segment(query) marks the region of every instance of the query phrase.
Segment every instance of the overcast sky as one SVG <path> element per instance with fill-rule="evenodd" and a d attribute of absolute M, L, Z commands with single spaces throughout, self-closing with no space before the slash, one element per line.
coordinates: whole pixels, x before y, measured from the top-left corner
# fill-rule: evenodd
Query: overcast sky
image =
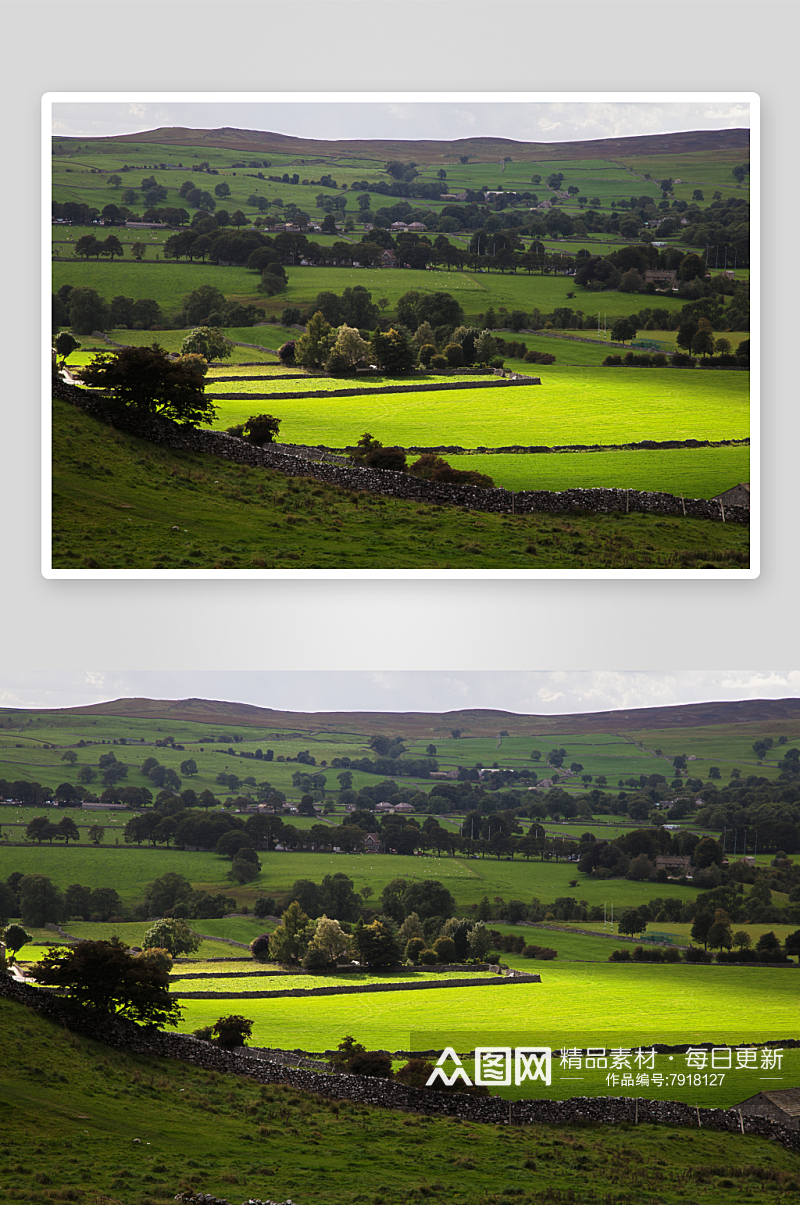
<path fill-rule="evenodd" d="M 585 672 L 491 671 L 440 672 L 436 671 L 130 671 L 45 671 L 5 675 L 0 690 L 0 706 L 31 708 L 80 706 L 125 697 L 168 699 L 198 698 L 247 703 L 269 708 L 306 712 L 329 711 L 445 711 L 463 708 L 489 708 L 525 714 L 561 714 L 721 700 L 796 697 L 800 692 L 800 671 Z"/>
<path fill-rule="evenodd" d="M 365 103 L 364 94 L 355 94 L 352 102 L 333 99 L 320 100 L 320 94 L 309 93 L 309 100 L 252 101 L 233 96 L 227 101 L 216 97 L 195 101 L 145 98 L 54 103 L 53 134 L 83 137 L 95 137 L 141 132 L 167 126 L 212 129 L 230 127 L 321 139 L 455 139 L 476 136 L 496 136 L 522 141 L 548 142 L 606 138 L 702 129 L 750 128 L 750 109 L 745 100 L 711 98 L 692 101 L 664 99 L 663 94 L 653 101 L 561 100 L 541 102 L 471 99 L 469 94 L 439 94 L 442 99 L 415 101 L 389 93 Z"/>

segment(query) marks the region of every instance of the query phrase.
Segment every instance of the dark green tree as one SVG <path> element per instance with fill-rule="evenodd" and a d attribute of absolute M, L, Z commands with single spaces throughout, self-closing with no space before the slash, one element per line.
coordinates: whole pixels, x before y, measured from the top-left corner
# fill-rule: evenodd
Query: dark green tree
<path fill-rule="evenodd" d="M 40 928 L 49 923 L 59 922 L 63 918 L 64 906 L 64 899 L 60 890 L 45 876 L 37 874 L 24 876 L 19 886 L 21 919 L 24 923 Z"/>
<path fill-rule="evenodd" d="M 33 940 L 32 936 L 26 930 L 22 925 L 16 924 L 9 924 L 0 935 L 0 936 L 13 962 L 19 950 L 26 944 Z"/>
<path fill-rule="evenodd" d="M 376 330 L 372 337 L 372 347 L 379 365 L 385 372 L 391 375 L 406 373 L 414 367 L 415 359 L 415 351 L 404 332 L 392 328 L 387 332 Z"/>
<path fill-rule="evenodd" d="M 239 1015 L 228 1015 L 217 1020 L 212 1027 L 213 1040 L 221 1047 L 225 1049 L 232 1049 L 244 1046 L 252 1034 L 253 1021 Z"/>
<path fill-rule="evenodd" d="M 133 958 L 124 944 L 112 937 L 111 941 L 82 941 L 72 948 L 52 947 L 33 970 L 38 983 L 62 989 L 75 1004 L 107 1014 L 115 1014 L 145 1025 L 177 1025 L 181 1008 L 170 994 L 168 972 L 148 960 Z"/>
<path fill-rule="evenodd" d="M 143 948 L 160 948 L 168 950 L 173 957 L 194 952 L 199 948 L 200 938 L 189 927 L 183 919 L 174 918 L 158 920 L 145 934 L 143 940 Z"/>
<path fill-rule="evenodd" d="M 376 920 L 369 925 L 365 925 L 360 920 L 354 929 L 353 937 L 361 962 L 375 969 L 392 965 L 400 961 L 400 951 L 393 935 L 381 922 Z"/>
<path fill-rule="evenodd" d="M 205 385 L 203 377 L 190 364 L 170 360 L 165 350 L 154 343 L 151 348 L 130 346 L 113 353 L 98 353 L 89 366 L 77 374 L 87 385 L 110 391 L 116 401 L 126 407 L 162 416 L 192 426 L 212 423 L 216 413 L 215 405 L 203 396 Z"/>
<path fill-rule="evenodd" d="M 96 290 L 86 287 L 76 287 L 71 290 L 68 300 L 69 322 L 73 333 L 77 335 L 88 335 L 96 331 L 104 332 L 110 329 L 112 325 L 109 306 Z"/>
<path fill-rule="evenodd" d="M 279 431 L 281 420 L 269 414 L 252 415 L 243 425 L 242 430 L 243 437 L 250 442 L 260 446 L 276 442 Z"/>
<path fill-rule="evenodd" d="M 636 325 L 631 319 L 625 318 L 621 318 L 616 321 L 612 327 L 611 332 L 611 339 L 615 342 L 623 343 L 636 337 L 637 331 Z"/>

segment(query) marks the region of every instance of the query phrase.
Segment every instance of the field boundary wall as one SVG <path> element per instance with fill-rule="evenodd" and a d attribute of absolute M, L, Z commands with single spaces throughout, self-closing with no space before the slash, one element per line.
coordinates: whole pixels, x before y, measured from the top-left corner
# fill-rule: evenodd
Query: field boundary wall
<path fill-rule="evenodd" d="M 357 984 L 324 987 L 218 993 L 213 991 L 171 993 L 175 998 L 184 999 L 260 999 L 284 997 L 299 997 L 328 996 L 348 994 L 442 989 L 449 988 L 497 986 L 507 984 L 541 982 L 539 974 L 516 972 L 514 976 L 503 976 L 495 975 L 490 978 L 451 980 L 428 980 L 420 982 Z"/>
<path fill-rule="evenodd" d="M 322 390 L 307 390 L 291 392 L 249 393 L 236 393 L 232 392 L 221 394 L 205 393 L 205 397 L 214 401 L 237 400 L 295 400 L 299 398 L 321 398 L 402 393 L 410 393 L 488 388 L 541 385 L 541 378 L 525 377 L 524 378 L 498 379 L 459 382 L 409 383 L 398 385 L 381 385 L 373 388 L 360 386 L 349 388 Z"/>

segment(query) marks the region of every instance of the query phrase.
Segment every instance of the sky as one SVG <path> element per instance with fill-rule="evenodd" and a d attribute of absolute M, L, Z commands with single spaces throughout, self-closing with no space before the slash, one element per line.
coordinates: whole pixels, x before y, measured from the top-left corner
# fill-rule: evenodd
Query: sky
<path fill-rule="evenodd" d="M 303 670 L 281 671 L 75 671 L 47 670 L 5 674 L 0 684 L 0 706 L 37 709 L 79 706 L 128 697 L 163 699 L 201 698 L 303 712 L 336 711 L 440 712 L 465 708 L 487 708 L 531 715 L 551 715 L 717 701 L 800 696 L 800 671 L 470 671 L 347 671 Z"/>
<path fill-rule="evenodd" d="M 162 99 L 148 99 L 146 94 L 122 100 L 110 99 L 55 102 L 53 112 L 53 133 L 61 136 L 98 137 L 140 132 L 167 126 L 212 129 L 228 127 L 323 139 L 454 139 L 478 136 L 503 137 L 521 141 L 553 142 L 629 136 L 701 129 L 750 128 L 750 106 L 741 98 L 718 99 L 719 93 L 700 100 L 669 99 L 670 94 L 653 94 L 654 101 L 564 100 L 531 101 L 502 99 L 489 103 L 470 94 L 439 93 L 424 101 L 410 100 L 408 96 L 432 94 L 354 94 L 351 103 L 337 99 L 343 94 L 307 94 L 308 99 L 254 101 L 232 93 L 229 100 L 182 100 L 179 94 L 166 94 Z"/>

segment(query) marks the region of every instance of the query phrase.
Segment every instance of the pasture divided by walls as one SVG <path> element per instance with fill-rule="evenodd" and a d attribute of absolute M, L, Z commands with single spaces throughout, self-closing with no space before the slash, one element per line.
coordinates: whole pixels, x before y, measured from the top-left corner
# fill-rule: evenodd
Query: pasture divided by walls
<path fill-rule="evenodd" d="M 749 509 L 741 506 L 722 507 L 718 502 L 696 499 L 682 499 L 671 494 L 621 489 L 574 489 L 562 491 L 513 491 L 431 482 L 402 473 L 350 465 L 326 463 L 288 452 L 275 445 L 260 447 L 226 433 L 194 429 L 157 416 L 138 413 L 110 405 L 107 399 L 61 381 L 54 381 L 53 394 L 132 435 L 176 450 L 219 456 L 237 463 L 274 470 L 290 477 L 305 476 L 347 489 L 374 493 L 399 499 L 493 513 L 543 513 L 560 514 L 579 511 L 601 513 L 634 511 L 749 524 Z"/>
<path fill-rule="evenodd" d="M 263 1083 L 282 1084 L 332 1099 L 345 1099 L 372 1106 L 456 1119 L 473 1123 L 511 1125 L 548 1124 L 557 1126 L 643 1123 L 705 1128 L 767 1137 L 800 1154 L 800 1131 L 788 1129 L 764 1117 L 742 1115 L 735 1109 L 701 1109 L 677 1102 L 624 1097 L 578 1097 L 560 1101 L 544 1100 L 508 1101 L 497 1096 L 476 1097 L 461 1093 L 409 1088 L 396 1082 L 343 1073 L 325 1074 L 277 1061 L 281 1052 L 266 1052 L 272 1057 L 258 1058 L 255 1051 L 235 1053 L 187 1036 L 142 1028 L 121 1018 L 82 1013 L 34 987 L 0 976 L 0 995 L 36 1010 L 56 1023 L 104 1044 L 149 1057 L 178 1059 L 217 1073 L 247 1075 Z"/>

